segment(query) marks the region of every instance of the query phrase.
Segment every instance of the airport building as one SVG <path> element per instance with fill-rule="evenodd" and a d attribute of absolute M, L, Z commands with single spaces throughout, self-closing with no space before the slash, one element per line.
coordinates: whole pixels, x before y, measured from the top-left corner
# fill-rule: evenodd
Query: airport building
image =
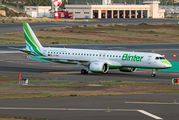
<path fill-rule="evenodd" d="M 48 17 L 52 17 L 52 15 L 49 10 L 51 9 L 51 6 L 24 6 L 24 10 L 27 12 L 25 13 L 35 18 L 37 17 L 41 17 L 40 18 L 44 16 L 44 15 Z"/>
<path fill-rule="evenodd" d="M 158 0 L 143 0 L 143 5 L 127 4 L 119 4 L 111 3 L 111 0 L 68 0 L 68 4 L 66 5 L 65 6 L 66 10 L 70 12 L 73 12 L 73 16 L 76 18 L 99 18 L 97 19 L 108 18 L 164 18 L 164 14 L 165 10 L 163 9 L 159 9 L 159 5 L 160 1 Z"/>

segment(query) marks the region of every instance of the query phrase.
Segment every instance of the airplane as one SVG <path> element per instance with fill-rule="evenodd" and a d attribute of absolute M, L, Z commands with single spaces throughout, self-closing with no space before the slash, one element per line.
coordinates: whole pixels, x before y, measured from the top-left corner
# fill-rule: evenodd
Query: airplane
<path fill-rule="evenodd" d="M 118 69 L 123 72 L 134 72 L 139 68 L 145 68 L 152 69 L 152 73 L 151 76 L 154 77 L 156 76 L 156 71 L 159 69 L 164 69 L 171 68 L 172 66 L 170 62 L 165 58 L 161 55 L 156 53 L 138 52 L 118 51 L 100 50 L 82 49 L 62 48 L 43 47 L 32 30 L 28 23 L 23 23 L 23 28 L 26 46 L 26 48 L 20 50 L 23 52 L 28 54 L 32 56 L 36 56 L 39 60 L 43 60 L 52 62 L 61 63 L 71 64 L 82 65 L 85 67 L 81 70 L 81 74 L 88 74 L 88 72 L 99 73 L 103 73 L 105 74 L 109 72 L 109 69 Z"/>

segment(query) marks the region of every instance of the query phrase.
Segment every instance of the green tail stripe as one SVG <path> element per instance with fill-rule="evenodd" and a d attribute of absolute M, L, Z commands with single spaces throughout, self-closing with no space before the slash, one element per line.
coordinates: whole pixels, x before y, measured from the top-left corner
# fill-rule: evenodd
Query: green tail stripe
<path fill-rule="evenodd" d="M 40 49 L 40 47 L 36 42 L 31 34 L 31 33 L 27 25 L 27 23 L 23 23 L 23 26 L 25 30 L 29 37 L 36 46 Z"/>
<path fill-rule="evenodd" d="M 31 41 L 30 39 L 29 41 L 29 39 L 25 33 L 24 31 L 25 40 L 29 43 L 29 44 L 35 52 L 41 56 L 45 56 L 40 52 L 39 51 L 36 47 Z"/>
<path fill-rule="evenodd" d="M 30 52 L 26 51 L 22 51 L 25 53 L 31 55 L 35 55 L 33 54 L 29 51 Z"/>
<path fill-rule="evenodd" d="M 46 56 L 40 52 L 39 51 L 37 48 L 33 48 L 33 50 L 41 56 Z"/>

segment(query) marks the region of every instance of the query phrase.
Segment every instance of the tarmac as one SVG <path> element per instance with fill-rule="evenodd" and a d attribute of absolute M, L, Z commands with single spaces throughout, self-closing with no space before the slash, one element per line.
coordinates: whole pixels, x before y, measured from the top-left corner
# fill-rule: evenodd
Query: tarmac
<path fill-rule="evenodd" d="M 29 24 L 33 30 L 48 29 L 46 28 L 57 27 L 63 27 L 70 26 L 68 27 L 77 26 L 87 25 L 102 24 L 123 24 L 125 25 L 130 24 L 137 25 L 141 23 L 154 24 L 163 23 L 167 23 L 178 24 L 179 20 L 179 19 L 148 19 L 145 18 L 141 19 L 140 18 L 136 19 L 135 18 L 133 19 L 96 19 L 99 21 L 93 22 L 62 22 L 50 22 L 38 23 L 40 22 L 34 23 L 29 23 Z M 16 32 L 23 31 L 22 23 L 0 23 L 0 33 L 5 33 Z"/>
<path fill-rule="evenodd" d="M 53 120 L 107 120 L 111 119 L 116 120 L 169 120 L 176 120 L 178 117 L 179 98 L 179 94 L 145 94 L 141 95 L 128 95 L 106 96 L 99 96 L 77 97 L 65 97 L 55 98 L 51 97 L 45 98 L 11 99 L 0 99 L 0 115 L 2 116 L 30 118 L 41 118 Z"/>

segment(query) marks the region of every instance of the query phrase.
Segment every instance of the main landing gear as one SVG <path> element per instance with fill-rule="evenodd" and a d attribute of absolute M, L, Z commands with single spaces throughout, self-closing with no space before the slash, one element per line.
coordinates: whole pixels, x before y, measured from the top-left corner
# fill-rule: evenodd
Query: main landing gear
<path fill-rule="evenodd" d="M 151 77 L 155 77 L 156 75 L 156 73 L 157 69 L 152 69 L 152 72 Z"/>
<path fill-rule="evenodd" d="M 84 69 L 82 69 L 81 72 L 81 74 L 88 74 L 88 71 Z"/>

